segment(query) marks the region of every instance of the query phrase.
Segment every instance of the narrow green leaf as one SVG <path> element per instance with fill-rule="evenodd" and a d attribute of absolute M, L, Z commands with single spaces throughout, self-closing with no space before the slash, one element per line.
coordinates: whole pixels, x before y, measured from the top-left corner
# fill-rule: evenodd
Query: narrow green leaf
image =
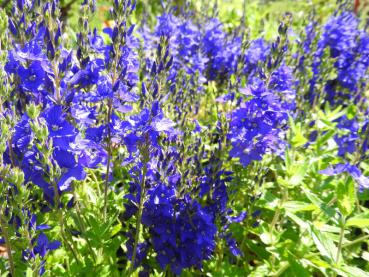
<path fill-rule="evenodd" d="M 330 130 L 328 131 L 323 135 L 319 138 L 318 144 L 321 146 L 325 145 L 327 141 L 333 137 L 336 132 L 335 130 Z"/>
<path fill-rule="evenodd" d="M 346 223 L 346 226 L 354 226 L 360 228 L 364 228 L 369 227 L 369 212 L 364 212 L 366 213 L 362 213 L 348 219 Z"/>
<path fill-rule="evenodd" d="M 292 213 L 294 213 L 304 211 L 312 211 L 316 209 L 316 206 L 313 204 L 300 201 L 288 201 L 284 203 L 283 206 L 286 210 Z"/>
<path fill-rule="evenodd" d="M 286 212 L 286 215 L 298 225 L 299 225 L 299 227 L 303 230 L 307 229 L 309 226 L 309 224 L 305 221 L 301 219 L 301 218 L 290 212 Z"/>
<path fill-rule="evenodd" d="M 312 275 L 301 265 L 301 263 L 296 259 L 297 258 L 290 255 L 288 258 L 288 261 L 290 265 L 290 268 L 292 272 L 293 276 L 304 277 L 308 277 Z"/>
<path fill-rule="evenodd" d="M 314 227 L 312 225 L 311 228 L 311 235 L 315 244 L 317 248 L 321 254 L 323 256 L 332 263 L 334 263 L 336 254 L 337 254 L 337 248 L 333 241 L 327 236 Z"/>
<path fill-rule="evenodd" d="M 339 208 L 341 213 L 346 216 L 349 216 L 353 211 L 355 207 L 356 199 L 356 194 L 355 185 L 351 178 L 346 183 L 342 182 L 339 182 L 336 189 L 337 200 L 337 204 Z"/>
<path fill-rule="evenodd" d="M 304 163 L 296 164 L 289 169 L 287 170 L 294 173 L 290 178 L 288 182 L 289 186 L 295 186 L 300 185 L 303 180 L 310 165 L 310 162 L 307 160 L 306 159 Z"/>
<path fill-rule="evenodd" d="M 304 145 L 308 142 L 307 138 L 304 137 L 301 131 L 302 130 L 297 130 L 299 131 L 295 134 L 291 140 L 292 145 L 295 147 L 299 147 Z"/>
<path fill-rule="evenodd" d="M 122 225 L 120 224 L 118 224 L 114 226 L 113 225 L 110 236 L 112 237 L 118 233 L 121 229 Z"/>
<path fill-rule="evenodd" d="M 315 205 L 321 209 L 321 211 L 333 221 L 338 224 L 339 223 L 334 220 L 334 216 L 336 213 L 336 211 L 321 200 L 319 197 L 308 190 L 304 188 L 302 188 L 308 199 Z"/>
<path fill-rule="evenodd" d="M 355 267 L 343 264 L 340 270 L 335 269 L 335 271 L 343 276 L 354 277 L 369 277 L 369 273 L 362 270 L 362 269 Z"/>

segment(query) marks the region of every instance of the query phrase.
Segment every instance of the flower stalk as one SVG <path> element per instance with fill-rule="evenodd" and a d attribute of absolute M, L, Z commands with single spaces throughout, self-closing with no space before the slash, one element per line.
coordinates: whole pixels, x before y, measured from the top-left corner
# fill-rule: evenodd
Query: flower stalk
<path fill-rule="evenodd" d="M 132 274 L 134 270 L 136 257 L 137 255 L 137 249 L 139 241 L 141 228 L 141 224 L 142 216 L 144 205 L 146 194 L 146 190 L 145 186 L 147 170 L 147 163 L 149 159 L 148 146 L 148 140 L 146 137 L 146 141 L 145 145 L 142 150 L 143 158 L 143 165 L 142 176 L 140 186 L 140 200 L 137 214 L 136 223 L 136 229 L 134 242 L 132 256 L 130 270 L 129 269 L 130 274 Z"/>
<path fill-rule="evenodd" d="M 12 249 L 8 232 L 8 228 L 4 219 L 4 213 L 1 207 L 0 209 L 0 222 L 1 232 L 4 238 L 7 254 L 8 257 L 10 270 L 11 276 L 16 276 L 15 273 L 15 267 L 13 258 L 12 253 Z"/>

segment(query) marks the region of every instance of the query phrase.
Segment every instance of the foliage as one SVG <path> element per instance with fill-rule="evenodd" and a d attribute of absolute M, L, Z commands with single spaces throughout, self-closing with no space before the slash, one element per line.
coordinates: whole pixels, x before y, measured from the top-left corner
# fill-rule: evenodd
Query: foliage
<path fill-rule="evenodd" d="M 369 34 L 364 19 L 365 9 L 358 9 L 348 2 L 320 1 L 149 1 L 116 0 L 112 2 L 86 0 L 82 2 L 17 0 L 0 12 L 0 276 L 151 276 L 369 276 L 369 215 L 368 102 Z"/>

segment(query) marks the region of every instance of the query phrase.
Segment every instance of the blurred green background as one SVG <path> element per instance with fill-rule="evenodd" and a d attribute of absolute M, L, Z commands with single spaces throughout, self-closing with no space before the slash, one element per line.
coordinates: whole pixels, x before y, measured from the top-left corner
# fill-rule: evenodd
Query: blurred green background
<path fill-rule="evenodd" d="M 331 14 L 335 6 L 336 0 L 246 0 L 245 2 L 242 0 L 211 0 L 209 1 L 192 1 L 192 5 L 199 14 L 204 13 L 213 14 L 215 4 L 220 18 L 225 24 L 225 26 L 231 28 L 240 24 L 245 9 L 245 21 L 250 30 L 250 34 L 252 38 L 264 35 L 267 39 L 275 37 L 279 21 L 286 12 L 291 12 L 293 15 L 293 23 L 298 31 L 305 23 L 304 20 L 306 14 L 314 11 L 321 17 Z M 163 11 L 159 0 L 138 0 L 138 2 L 135 19 L 137 23 L 144 19 L 150 21 L 155 19 L 155 17 Z M 93 19 L 93 25 L 100 29 L 105 25 L 109 24 L 109 8 L 111 5 L 111 1 L 103 1 L 97 0 L 97 15 Z M 68 16 L 70 25 L 74 30 L 78 29 L 78 19 L 79 1 L 69 0 L 63 0 L 64 5 L 70 1 L 74 2 L 70 9 Z M 176 0 L 174 1 L 163 1 L 179 6 L 184 4 L 185 0 Z"/>
<path fill-rule="evenodd" d="M 192 0 L 192 9 L 196 10 L 200 16 L 203 14 L 214 15 L 214 7 L 217 7 L 216 11 L 219 15 L 220 19 L 225 23 L 225 27 L 230 29 L 235 26 L 239 25 L 243 16 L 243 12 L 245 9 L 245 19 L 246 25 L 249 29 L 251 38 L 263 36 L 267 39 L 273 38 L 276 34 L 279 21 L 286 12 L 290 12 L 293 16 L 293 21 L 294 31 L 298 34 L 301 30 L 302 26 L 306 25 L 306 15 L 314 12 L 318 16 L 317 20 L 323 20 L 333 11 L 336 6 L 337 0 L 236 0 L 212 0 L 200 1 Z M 139 23 L 144 20 L 150 23 L 154 20 L 157 15 L 163 12 L 160 2 L 160 0 L 138 0 L 135 16 L 135 23 Z M 75 32 L 78 31 L 78 21 L 80 5 L 83 0 L 60 0 L 66 27 Z M 104 0 L 97 0 L 97 8 L 96 15 L 91 20 L 92 26 L 101 29 L 106 26 L 109 26 L 109 9 L 112 5 L 112 0 L 108 1 Z M 9 13 L 12 5 L 10 0 L 0 0 L 0 6 L 5 6 Z M 162 1 L 180 7 L 184 5 L 185 0 Z M 353 6 L 354 0 L 351 0 Z"/>
<path fill-rule="evenodd" d="M 201 15 L 201 13 L 213 14 L 215 6 L 221 20 L 225 23 L 225 27 L 230 29 L 240 24 L 245 9 L 245 21 L 250 30 L 251 39 L 263 35 L 267 39 L 273 38 L 276 34 L 279 21 L 286 12 L 293 13 L 293 25 L 298 32 L 305 23 L 306 14 L 313 12 L 321 17 L 322 20 L 332 12 L 336 6 L 336 0 L 235 0 L 211 0 L 209 1 L 192 1 L 193 8 Z M 139 0 L 137 6 L 136 17 L 135 19 L 137 23 L 144 19 L 150 21 L 155 20 L 155 17 L 163 11 L 159 0 Z M 93 25 L 99 29 L 105 24 L 109 24 L 109 8 L 111 5 L 109 1 L 97 1 L 97 16 L 93 20 Z M 79 1 L 75 1 L 71 9 L 69 18 L 71 27 L 74 29 L 77 24 Z M 185 0 L 176 0 L 174 1 L 163 1 L 179 6 L 184 4 Z"/>

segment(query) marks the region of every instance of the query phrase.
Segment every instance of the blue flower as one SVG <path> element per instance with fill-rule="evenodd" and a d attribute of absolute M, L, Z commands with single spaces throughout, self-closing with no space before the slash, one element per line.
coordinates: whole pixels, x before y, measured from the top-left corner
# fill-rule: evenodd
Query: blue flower
<path fill-rule="evenodd" d="M 18 68 L 18 74 L 19 76 L 22 80 L 22 87 L 26 90 L 33 92 L 37 91 L 43 83 L 44 82 L 45 74 L 44 70 L 39 61 L 33 61 L 28 68 L 23 68 L 25 67 L 21 66 Z"/>
<path fill-rule="evenodd" d="M 202 261 L 210 258 L 215 248 L 215 241 L 216 227 L 213 222 L 213 217 L 205 212 L 199 203 L 188 198 L 175 200 L 174 190 L 161 185 L 152 189 L 150 193 L 150 199 L 143 214 L 147 213 L 143 222 L 146 226 L 150 227 L 150 232 L 152 236 L 152 241 L 154 249 L 157 254 L 157 259 L 160 265 L 163 269 L 169 264 L 173 273 L 179 275 L 184 268 L 188 268 L 194 266 L 201 267 Z"/>
<path fill-rule="evenodd" d="M 53 145 L 62 149 L 68 149 L 71 142 L 76 138 L 77 132 L 73 125 L 70 124 L 65 118 L 66 115 L 63 113 L 62 106 L 56 105 L 44 111 L 42 114 L 46 121 L 50 136 L 53 140 Z"/>
<path fill-rule="evenodd" d="M 174 130 L 173 128 L 175 124 L 169 119 L 165 118 L 157 100 L 152 104 L 151 111 L 147 108 L 143 109 L 138 115 L 131 116 L 127 123 L 125 127 L 127 133 L 124 137 L 124 141 L 126 145 L 130 152 L 134 152 L 138 150 L 138 146 L 145 144 L 151 145 L 158 148 L 158 138 L 161 133 L 173 134 Z"/>
<path fill-rule="evenodd" d="M 357 17 L 351 12 L 342 12 L 341 14 L 335 17 L 331 17 L 325 25 L 323 34 L 321 38 L 325 43 L 326 45 L 330 47 L 332 57 L 335 58 L 341 55 L 346 55 L 350 53 L 356 44 L 356 39 L 358 35 L 358 27 L 359 21 Z"/>
<path fill-rule="evenodd" d="M 253 76 L 249 77 L 249 85 L 239 91 L 247 96 L 246 101 L 242 102 L 242 97 L 236 107 L 231 113 L 230 118 L 228 138 L 233 148 L 229 152 L 231 157 L 239 157 L 241 165 L 246 166 L 254 160 L 261 160 L 264 155 L 268 153 L 272 153 L 281 154 L 285 142 L 283 137 L 287 128 L 288 114 L 293 114 L 295 107 L 295 97 L 296 93 L 291 69 L 283 64 L 271 73 L 268 83 L 261 78 Z"/>
<path fill-rule="evenodd" d="M 345 11 L 334 17 L 331 17 L 325 25 L 321 36 L 318 42 L 312 65 L 313 76 L 310 82 L 310 101 L 313 103 L 320 95 L 314 91 L 316 85 L 322 82 L 326 82 L 324 85 L 327 100 L 333 105 L 348 105 L 349 101 L 358 102 L 363 96 L 358 93 L 358 90 L 361 85 L 360 82 L 365 78 L 368 65 L 365 53 L 367 53 L 367 33 L 359 28 L 359 19 L 351 12 Z M 333 79 L 327 80 L 328 72 L 334 70 L 330 68 L 329 63 L 325 63 L 324 68 L 321 66 L 324 59 L 324 55 L 325 49 L 329 49 L 329 54 L 332 59 L 334 69 L 337 73 L 337 77 Z"/>
<path fill-rule="evenodd" d="M 31 128 L 29 124 L 29 118 L 25 115 L 23 115 L 21 119 L 15 126 L 14 134 L 12 139 L 13 145 L 12 144 L 13 149 L 18 156 L 20 157 L 27 151 L 33 137 L 33 134 Z"/>
<path fill-rule="evenodd" d="M 350 174 L 355 181 L 356 181 L 359 186 L 359 191 L 364 191 L 365 189 L 369 189 L 369 178 L 363 175 L 361 171 L 357 166 L 348 163 L 344 164 L 338 164 L 333 167 L 329 167 L 325 170 L 321 170 L 320 173 L 325 175 L 332 176 L 337 175 L 342 173 L 346 173 Z"/>
<path fill-rule="evenodd" d="M 356 150 L 356 145 L 359 138 L 359 126 L 356 120 L 356 119 L 349 120 L 345 115 L 337 120 L 338 121 L 337 128 L 344 131 L 346 133 L 342 135 L 336 135 L 334 138 L 339 148 L 338 151 L 338 155 L 342 157 L 345 157 L 346 153 L 354 153 Z"/>
<path fill-rule="evenodd" d="M 178 20 L 173 14 L 169 13 L 165 13 L 163 14 L 157 18 L 158 20 L 157 25 L 155 29 L 155 34 L 158 36 L 170 37 L 173 36 L 176 31 L 177 23 L 178 25 Z"/>
<path fill-rule="evenodd" d="M 62 244 L 58 241 L 54 241 L 50 242 L 47 236 L 43 233 L 42 233 L 38 236 L 36 245 L 34 248 L 35 253 L 40 255 L 43 259 L 46 256 L 47 252 L 58 249 L 61 245 Z"/>
<path fill-rule="evenodd" d="M 100 73 L 104 68 L 104 61 L 101 59 L 96 59 L 89 62 L 84 69 L 78 70 L 68 82 L 71 86 L 78 86 L 80 90 L 88 86 L 91 86 L 98 83 L 100 80 Z"/>
<path fill-rule="evenodd" d="M 245 74 L 249 74 L 257 69 L 259 65 L 261 65 L 266 62 L 266 60 L 270 53 L 270 46 L 266 43 L 264 39 L 260 38 L 253 41 L 251 43 L 249 47 L 246 51 L 245 56 L 244 72 Z"/>
<path fill-rule="evenodd" d="M 33 250 L 35 254 L 39 254 L 42 259 L 41 263 L 41 267 L 39 270 L 39 274 L 42 275 L 45 273 L 45 261 L 44 259 L 48 252 L 51 251 L 58 249 L 61 245 L 60 241 L 55 240 L 55 241 L 50 242 L 46 235 L 42 232 L 38 237 L 36 241 L 36 245 Z"/>

